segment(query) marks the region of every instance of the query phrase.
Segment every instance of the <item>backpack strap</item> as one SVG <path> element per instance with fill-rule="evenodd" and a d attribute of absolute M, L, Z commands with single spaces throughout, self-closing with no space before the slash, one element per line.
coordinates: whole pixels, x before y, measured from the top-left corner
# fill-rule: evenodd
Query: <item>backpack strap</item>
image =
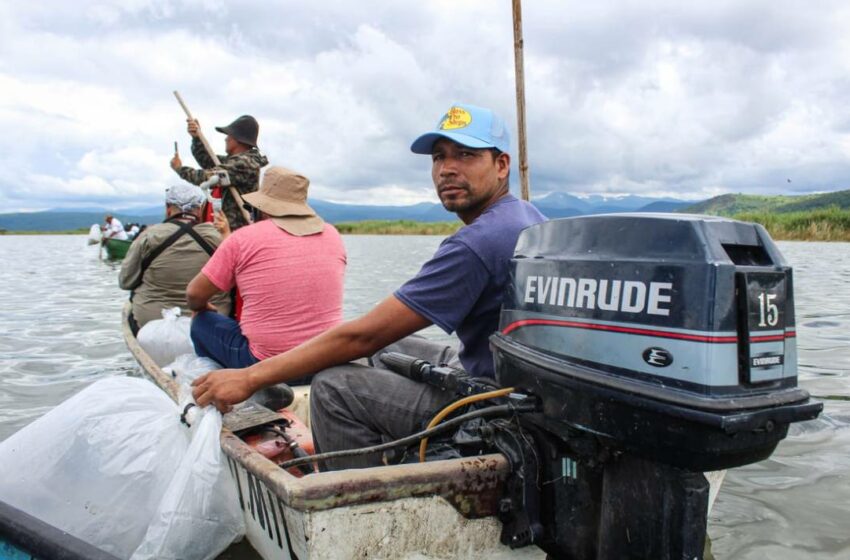
<path fill-rule="evenodd" d="M 194 230 L 194 226 L 198 224 L 193 224 L 188 227 L 186 233 L 191 236 L 206 253 L 210 256 L 212 256 L 215 250 L 203 237 Z M 181 225 L 186 225 L 181 223 Z"/>
<path fill-rule="evenodd" d="M 176 219 L 181 216 L 176 216 L 165 221 L 167 223 L 172 223 L 178 226 L 178 229 L 145 257 L 141 263 L 139 276 L 130 289 L 131 293 L 130 298 L 132 302 L 133 291 L 142 284 L 145 271 L 150 267 L 154 260 L 181 237 L 186 234 L 190 235 L 208 255 L 212 256 L 215 249 L 193 229 L 197 223 L 187 224 Z"/>

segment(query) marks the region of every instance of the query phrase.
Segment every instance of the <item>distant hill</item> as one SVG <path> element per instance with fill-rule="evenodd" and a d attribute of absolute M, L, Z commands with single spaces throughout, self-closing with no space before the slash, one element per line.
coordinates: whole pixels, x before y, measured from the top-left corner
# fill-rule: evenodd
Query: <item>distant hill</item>
<path fill-rule="evenodd" d="M 836 206 L 842 209 L 850 209 L 850 190 L 819 194 L 792 196 L 781 195 L 771 196 L 736 194 L 721 195 L 702 202 L 675 210 L 686 213 L 728 216 L 749 212 L 764 212 L 785 213 L 823 209 Z"/>
<path fill-rule="evenodd" d="M 533 202 L 543 214 L 550 218 L 556 218 L 609 213 L 638 212 L 670 212 L 693 203 L 684 201 L 666 198 L 661 199 L 641 196 L 609 197 L 596 195 L 583 198 L 559 192 L 551 193 L 535 198 Z"/>
<path fill-rule="evenodd" d="M 692 205 L 694 203 L 679 201 L 658 201 L 647 204 L 636 211 L 641 212 L 666 213 L 675 212 L 681 209 Z"/>
<path fill-rule="evenodd" d="M 844 190 L 802 198 L 783 206 L 780 211 L 783 212 L 793 212 L 804 211 L 835 206 L 844 210 L 850 209 L 850 190 Z"/>
<path fill-rule="evenodd" d="M 98 224 L 104 221 L 105 212 L 84 212 L 45 211 L 37 212 L 6 214 L 0 214 L 0 229 L 11 231 L 63 231 L 87 228 L 96 223 Z M 154 223 L 162 220 L 163 214 L 143 216 L 127 214 L 117 211 L 111 213 L 124 224 L 135 222 L 146 224 Z"/>
<path fill-rule="evenodd" d="M 101 208 L 87 208 L 70 211 L 59 209 L 37 212 L 0 214 L 0 229 L 12 231 L 60 231 L 87 228 L 92 224 L 102 222 L 105 214 L 110 211 L 123 223 L 135 222 L 151 224 L 162 220 L 164 209 L 160 206 L 115 211 Z M 582 198 L 564 193 L 549 193 L 534 199 L 533 202 L 543 214 L 550 218 L 560 218 L 603 213 L 634 212 L 669 212 L 691 203 L 672 199 L 659 199 L 635 196 L 619 197 L 606 197 L 598 195 Z M 311 199 L 308 203 L 327 221 L 333 223 L 375 220 L 407 220 L 419 222 L 439 222 L 456 220 L 455 216 L 437 203 L 423 203 L 407 206 L 391 206 L 343 204 Z"/>

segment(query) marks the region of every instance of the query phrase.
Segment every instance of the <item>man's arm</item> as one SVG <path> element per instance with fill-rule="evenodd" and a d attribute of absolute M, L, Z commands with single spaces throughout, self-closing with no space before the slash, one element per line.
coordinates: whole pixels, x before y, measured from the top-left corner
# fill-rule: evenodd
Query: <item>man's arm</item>
<path fill-rule="evenodd" d="M 202 272 L 199 272 L 188 285 L 186 290 L 187 304 L 192 311 L 215 310 L 214 306 L 209 303 L 209 300 L 221 291 Z"/>
<path fill-rule="evenodd" d="M 191 147 L 191 152 L 196 160 L 202 169 L 209 169 L 216 167 L 212 159 L 207 152 L 203 144 L 197 136 L 192 138 Z M 218 155 L 219 161 L 225 160 L 226 156 L 224 155 Z"/>
<path fill-rule="evenodd" d="M 200 169 L 195 169 L 183 165 L 179 156 L 175 155 L 172 159 L 170 164 L 173 170 L 184 180 L 195 185 L 199 185 L 207 179 L 207 175 L 205 171 Z"/>
<path fill-rule="evenodd" d="M 259 389 L 279 383 L 293 381 L 327 368 L 373 354 L 382 348 L 430 325 L 430 321 L 412 310 L 394 296 L 389 296 L 371 311 L 362 317 L 342 324 L 280 355 L 264 360 L 245 369 L 218 370 L 200 377 L 193 382 L 193 396 L 200 407 L 212 403 L 224 413 L 234 404 L 244 401 Z"/>

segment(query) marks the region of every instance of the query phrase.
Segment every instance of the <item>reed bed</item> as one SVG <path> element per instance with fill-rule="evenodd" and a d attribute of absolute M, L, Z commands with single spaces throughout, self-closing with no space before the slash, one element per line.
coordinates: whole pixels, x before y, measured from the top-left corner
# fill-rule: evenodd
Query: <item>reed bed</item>
<path fill-rule="evenodd" d="M 459 222 L 418 222 L 410 220 L 369 220 L 356 222 L 345 222 L 334 224 L 338 231 L 343 234 L 382 235 L 450 235 L 456 232 L 463 224 Z"/>
<path fill-rule="evenodd" d="M 835 207 L 802 212 L 780 213 L 760 212 L 749 212 L 736 214 L 734 218 L 739 220 L 758 223 L 764 226 L 774 239 L 783 240 L 828 241 L 850 241 L 850 210 L 845 210 Z"/>

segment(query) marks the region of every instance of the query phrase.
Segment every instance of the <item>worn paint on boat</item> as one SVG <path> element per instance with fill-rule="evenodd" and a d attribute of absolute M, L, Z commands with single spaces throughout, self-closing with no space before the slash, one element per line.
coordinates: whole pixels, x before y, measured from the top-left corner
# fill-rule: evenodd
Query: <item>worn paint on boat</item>
<path fill-rule="evenodd" d="M 103 241 L 103 245 L 110 260 L 120 260 L 125 257 L 132 243 L 132 240 L 107 239 Z"/>
<path fill-rule="evenodd" d="M 264 559 L 300 559 L 368 557 L 373 558 L 499 558 L 542 559 L 546 555 L 535 547 L 513 550 L 499 543 L 501 525 L 496 516 L 503 483 L 509 470 L 506 459 L 498 454 L 470 458 L 321 473 L 298 478 L 285 471 L 244 442 L 228 428 L 230 415 L 226 415 L 221 437 L 221 446 L 237 484 L 240 506 L 244 512 L 249 542 Z M 138 344 L 128 324 L 129 305 L 125 305 L 122 324 L 125 342 L 146 375 L 176 401 L 178 386 L 172 377 L 157 366 Z M 296 388 L 296 401 L 290 408 L 307 424 L 308 388 Z"/>

